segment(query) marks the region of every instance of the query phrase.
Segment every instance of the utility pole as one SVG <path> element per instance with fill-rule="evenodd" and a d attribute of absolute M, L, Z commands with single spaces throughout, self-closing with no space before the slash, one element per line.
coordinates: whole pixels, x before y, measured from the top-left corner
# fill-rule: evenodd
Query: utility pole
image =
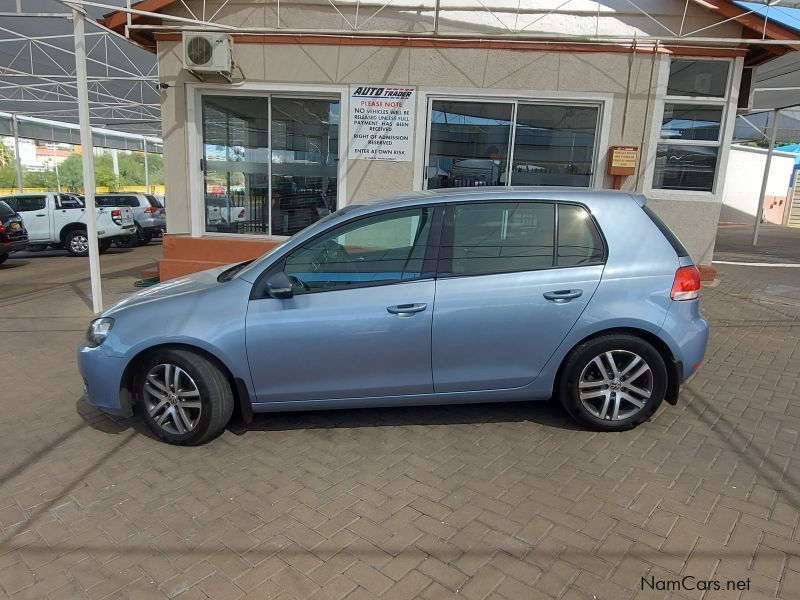
<path fill-rule="evenodd" d="M 21 165 L 18 128 L 18 122 L 16 114 L 12 114 L 12 130 L 14 141 L 14 147 L 17 183 L 17 188 L 19 193 L 23 193 L 23 183 Z"/>
<path fill-rule="evenodd" d="M 88 83 L 86 61 L 85 30 L 85 14 L 80 10 L 73 7 L 72 14 L 74 30 L 74 38 L 76 69 L 76 84 L 77 88 L 82 159 L 86 222 L 89 247 L 89 262 L 93 309 L 96 315 L 103 310 L 95 203 L 95 178 L 93 154 L 93 143 L 89 112 Z"/>
<path fill-rule="evenodd" d="M 759 230 L 762 217 L 771 165 L 776 141 L 777 129 L 780 110 L 774 108 L 771 112 L 772 122 L 769 131 L 769 148 L 766 159 L 762 181 L 758 205 L 755 217 L 752 242 L 753 247 L 757 246 Z"/>

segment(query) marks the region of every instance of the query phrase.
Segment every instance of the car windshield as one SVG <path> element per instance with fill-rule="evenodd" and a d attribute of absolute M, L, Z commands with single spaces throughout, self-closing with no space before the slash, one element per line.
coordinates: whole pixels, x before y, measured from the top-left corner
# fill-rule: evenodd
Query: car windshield
<path fill-rule="evenodd" d="M 323 229 L 326 223 L 343 214 L 346 214 L 360 205 L 349 205 L 322 218 L 296 233 L 268 251 L 263 255 L 236 273 L 232 278 L 239 278 L 250 272 L 258 272 L 263 264 L 280 249 L 300 235 L 304 235 L 313 230 Z"/>
<path fill-rule="evenodd" d="M 0 201 L 0 217 L 9 217 L 14 215 L 15 213 L 7 203 Z"/>

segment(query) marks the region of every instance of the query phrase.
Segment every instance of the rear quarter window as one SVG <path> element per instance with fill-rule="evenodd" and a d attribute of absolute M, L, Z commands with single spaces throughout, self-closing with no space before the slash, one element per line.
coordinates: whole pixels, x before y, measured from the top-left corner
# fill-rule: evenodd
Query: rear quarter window
<path fill-rule="evenodd" d="M 558 204 L 558 213 L 557 266 L 562 267 L 582 266 L 602 264 L 604 256 L 604 247 L 602 238 L 595 223 L 586 209 L 581 206 L 574 205 Z"/>
<path fill-rule="evenodd" d="M 163 208 L 163 206 L 157 197 L 156 197 L 152 195 L 146 195 L 146 197 L 149 203 L 152 207 L 161 208 Z"/>
<path fill-rule="evenodd" d="M 645 205 L 642 209 L 668 241 L 680 258 L 689 257 L 689 253 L 678 238 L 672 231 L 651 208 Z"/>

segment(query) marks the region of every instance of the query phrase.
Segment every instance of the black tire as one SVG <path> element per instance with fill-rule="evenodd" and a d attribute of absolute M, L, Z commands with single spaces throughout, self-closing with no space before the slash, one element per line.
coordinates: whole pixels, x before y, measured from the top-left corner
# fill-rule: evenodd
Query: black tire
<path fill-rule="evenodd" d="M 106 238 L 98 240 L 98 248 L 99 254 L 105 253 L 111 246 L 113 240 L 110 238 Z"/>
<path fill-rule="evenodd" d="M 566 411 L 581 424 L 596 431 L 621 431 L 633 428 L 649 419 L 659 407 L 665 396 L 668 385 L 668 374 L 664 360 L 658 351 L 647 341 L 630 334 L 610 334 L 591 339 L 573 349 L 565 361 L 559 383 L 559 398 Z M 615 372 L 623 373 L 630 363 L 634 363 L 629 372 L 621 377 L 616 377 Z M 584 381 L 584 401 L 580 395 L 580 383 L 583 375 Z M 600 365 L 605 367 L 605 375 L 601 374 L 596 358 L 600 359 Z M 649 367 L 649 371 L 643 371 L 641 375 L 631 378 L 643 369 L 643 365 Z M 609 356 L 609 352 L 615 366 L 609 364 Z M 633 401 L 643 404 L 637 408 Z M 648 396 L 639 391 L 649 392 Z M 641 362 L 635 362 L 637 356 Z"/>
<path fill-rule="evenodd" d="M 32 244 L 29 244 L 26 250 L 29 252 L 41 252 L 46 250 L 47 249 L 47 245 L 36 244 L 30 245 Z"/>
<path fill-rule="evenodd" d="M 140 237 L 139 238 L 139 245 L 142 246 L 146 246 L 152 241 L 153 237 L 151 234 L 147 234 L 141 233 Z"/>
<path fill-rule="evenodd" d="M 166 349 L 157 351 L 149 355 L 141 362 L 136 379 L 137 409 L 146 423 L 157 437 L 166 442 L 176 445 L 199 445 L 207 442 L 216 437 L 224 430 L 232 415 L 234 406 L 233 393 L 229 382 L 218 366 L 200 354 L 191 351 Z M 174 412 L 164 420 L 163 427 L 156 420 L 163 413 L 155 412 L 155 418 L 147 408 L 158 401 L 148 390 L 147 378 L 147 374 L 165 365 L 171 365 L 183 370 L 199 393 L 199 414 L 193 428 L 183 433 L 176 432 L 173 417 L 178 420 L 178 415 Z M 175 399 L 173 404 L 177 405 L 180 400 Z M 184 377 L 184 384 L 189 380 Z M 169 403 L 164 407 L 169 410 Z"/>
<path fill-rule="evenodd" d="M 72 256 L 86 257 L 89 253 L 88 248 L 88 236 L 86 230 L 82 229 L 76 229 L 67 233 L 64 239 L 64 245 L 69 255 Z"/>
<path fill-rule="evenodd" d="M 0 253 L 0 264 L 4 263 L 8 258 L 9 257 L 9 253 Z"/>
<path fill-rule="evenodd" d="M 129 236 L 121 237 L 115 240 L 117 247 L 131 249 L 141 245 L 141 239 L 142 231 L 141 227 L 137 223 L 135 233 Z"/>

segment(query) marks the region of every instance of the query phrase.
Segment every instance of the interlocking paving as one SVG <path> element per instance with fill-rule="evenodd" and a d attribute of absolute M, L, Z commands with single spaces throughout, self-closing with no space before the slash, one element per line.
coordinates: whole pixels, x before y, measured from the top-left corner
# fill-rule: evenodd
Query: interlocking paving
<path fill-rule="evenodd" d="M 235 425 L 213 442 L 200 448 L 178 448 L 156 442 L 136 420 L 111 419 L 85 404 L 73 354 L 90 317 L 86 282 L 54 285 L 0 298 L 0 532 L 0 596 L 16 598 L 279 598 L 283 600 L 313 598 L 565 598 L 800 598 L 798 435 L 800 428 L 800 302 L 766 292 L 769 285 L 800 286 L 800 270 L 721 266 L 718 285 L 703 291 L 703 311 L 713 326 L 709 351 L 702 371 L 683 388 L 678 406 L 665 405 L 650 422 L 622 434 L 598 434 L 575 427 L 556 404 L 530 403 L 259 415 L 248 430 Z M 749 581 L 749 591 L 687 591 L 642 589 L 642 577 L 657 584 L 689 575 L 698 580 Z M 132 292 L 133 272 L 120 271 L 105 280 L 108 301 Z M 38 265 L 25 265 L 35 279 Z"/>

